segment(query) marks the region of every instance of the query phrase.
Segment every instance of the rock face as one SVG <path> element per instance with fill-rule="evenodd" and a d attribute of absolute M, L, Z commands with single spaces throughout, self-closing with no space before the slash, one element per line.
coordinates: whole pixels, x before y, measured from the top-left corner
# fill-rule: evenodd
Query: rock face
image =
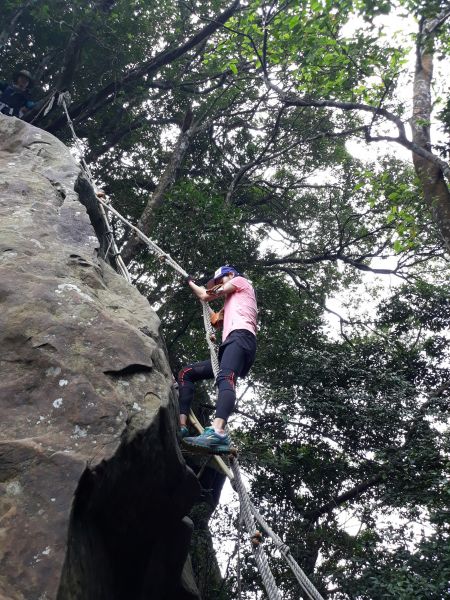
<path fill-rule="evenodd" d="M 198 482 L 185 464 L 176 442 L 176 400 L 172 387 L 172 377 L 159 333 L 159 321 L 146 300 L 97 256 L 98 242 L 86 211 L 75 191 L 79 171 L 65 146 L 48 134 L 14 118 L 0 116 L 0 407 L 0 600 L 170 600 L 199 598 L 187 556 L 191 524 L 186 517 L 198 493 Z"/>

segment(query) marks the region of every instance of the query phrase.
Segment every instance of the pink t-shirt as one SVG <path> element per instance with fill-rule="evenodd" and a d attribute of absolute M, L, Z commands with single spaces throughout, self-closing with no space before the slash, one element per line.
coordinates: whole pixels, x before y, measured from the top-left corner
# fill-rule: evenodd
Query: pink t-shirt
<path fill-rule="evenodd" d="M 237 290 L 227 296 L 224 305 L 224 321 L 222 339 L 223 342 L 227 338 L 231 331 L 238 329 L 244 329 L 249 331 L 256 335 L 257 319 L 257 307 L 254 289 L 247 279 L 241 276 L 236 276 L 230 282 Z"/>

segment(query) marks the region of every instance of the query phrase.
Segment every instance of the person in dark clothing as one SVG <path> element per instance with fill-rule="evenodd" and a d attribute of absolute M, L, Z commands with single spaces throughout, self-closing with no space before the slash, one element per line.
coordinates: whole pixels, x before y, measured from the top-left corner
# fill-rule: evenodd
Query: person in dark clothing
<path fill-rule="evenodd" d="M 214 378 L 211 359 L 188 365 L 181 370 L 178 378 L 181 434 L 184 445 L 218 453 L 230 451 L 230 439 L 224 428 L 234 408 L 236 397 L 235 389 L 237 378 L 245 377 L 255 360 L 256 346 L 257 309 L 255 292 L 250 282 L 238 273 L 234 267 L 226 264 L 217 270 L 206 289 L 189 280 L 190 289 L 198 299 L 207 302 L 220 298 L 225 299 L 222 317 L 218 319 L 223 322 L 222 344 L 219 349 L 219 371 L 216 378 L 216 384 L 218 388 L 218 397 L 215 417 L 211 426 L 206 428 L 200 436 L 190 438 L 187 426 L 187 421 L 194 392 L 194 385 L 197 381 Z"/>
<path fill-rule="evenodd" d="M 33 83 L 31 74 L 26 69 L 16 72 L 13 78 L 13 85 L 0 80 L 0 113 L 7 115 L 22 118 L 25 113 L 36 104 L 30 98 L 30 94 L 29 90 Z"/>

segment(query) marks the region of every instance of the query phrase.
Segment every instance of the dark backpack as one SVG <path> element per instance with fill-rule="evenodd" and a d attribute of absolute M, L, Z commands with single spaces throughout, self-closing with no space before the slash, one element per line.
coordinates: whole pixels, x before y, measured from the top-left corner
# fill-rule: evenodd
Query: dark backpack
<path fill-rule="evenodd" d="M 27 105 L 29 99 L 29 95 L 27 91 L 23 91 L 12 85 L 8 85 L 0 95 L 0 112 L 10 116 L 19 116 L 21 108 Z"/>

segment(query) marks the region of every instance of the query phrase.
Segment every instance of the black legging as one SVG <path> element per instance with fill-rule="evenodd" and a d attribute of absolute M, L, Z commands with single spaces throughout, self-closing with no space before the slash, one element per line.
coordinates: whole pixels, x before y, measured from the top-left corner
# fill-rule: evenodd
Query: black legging
<path fill-rule="evenodd" d="M 224 346 L 220 358 L 220 368 L 215 382 L 219 391 L 216 409 L 216 418 L 221 418 L 227 421 L 234 408 L 236 400 L 235 389 L 237 378 L 247 373 L 249 368 L 249 352 L 236 341 L 232 341 Z M 180 413 L 188 416 L 194 394 L 194 382 L 214 378 L 211 360 L 206 360 L 188 365 L 180 371 L 178 380 L 179 386 L 179 399 Z"/>

